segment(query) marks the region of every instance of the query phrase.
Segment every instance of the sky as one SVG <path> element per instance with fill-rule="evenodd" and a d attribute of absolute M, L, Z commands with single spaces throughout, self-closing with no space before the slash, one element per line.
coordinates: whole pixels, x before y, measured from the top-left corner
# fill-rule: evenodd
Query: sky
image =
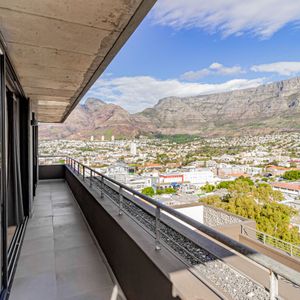
<path fill-rule="evenodd" d="M 176 96 L 183 97 L 222 92 L 252 87 L 300 75 L 300 0 L 294 0 L 192 0 L 159 0 L 98 80 L 94 84 L 84 98 L 95 97 L 107 102 L 119 105 L 133 113 L 141 111 L 146 108 L 154 106 L 159 100 L 165 97 Z"/>

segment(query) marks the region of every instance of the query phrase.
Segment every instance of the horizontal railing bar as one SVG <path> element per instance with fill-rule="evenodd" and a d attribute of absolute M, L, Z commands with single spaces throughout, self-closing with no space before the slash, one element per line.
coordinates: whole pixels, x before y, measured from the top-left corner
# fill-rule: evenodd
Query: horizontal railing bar
<path fill-rule="evenodd" d="M 260 234 L 264 236 L 268 237 L 273 240 L 279 242 L 283 244 L 287 244 L 286 245 L 294 247 L 296 249 L 300 250 L 300 246 L 295 245 L 289 242 L 282 240 L 280 240 L 280 239 L 263 232 L 260 231 L 254 228 L 249 227 L 251 226 L 244 225 L 240 225 L 247 230 L 254 232 L 256 234 Z"/>
<path fill-rule="evenodd" d="M 68 157 L 72 161 L 77 163 L 92 171 L 99 176 L 129 192 L 135 195 L 149 203 L 155 206 L 186 223 L 187 224 L 204 233 L 216 240 L 245 256 L 251 260 L 281 276 L 299 286 L 300 286 L 300 273 L 294 270 L 263 254 L 258 252 L 251 248 L 237 241 L 236 241 L 225 235 L 208 226 L 198 222 L 174 209 L 169 207 L 164 204 L 157 201 L 115 180 L 107 176 L 100 173 L 72 158 Z"/>

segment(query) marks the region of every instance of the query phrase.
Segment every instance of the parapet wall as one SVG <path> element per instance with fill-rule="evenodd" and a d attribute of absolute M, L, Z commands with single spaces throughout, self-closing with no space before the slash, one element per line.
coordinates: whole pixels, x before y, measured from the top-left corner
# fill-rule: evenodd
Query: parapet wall
<path fill-rule="evenodd" d="M 242 219 L 237 216 L 230 214 L 227 213 L 221 210 L 217 209 L 207 206 L 203 206 L 203 223 L 211 227 L 223 226 L 224 225 L 239 223 L 243 222 L 243 219 Z"/>

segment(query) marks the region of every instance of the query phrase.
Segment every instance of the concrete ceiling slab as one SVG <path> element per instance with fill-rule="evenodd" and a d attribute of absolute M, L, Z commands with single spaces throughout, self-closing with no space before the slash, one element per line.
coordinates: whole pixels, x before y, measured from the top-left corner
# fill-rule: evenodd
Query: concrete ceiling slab
<path fill-rule="evenodd" d="M 151 0 L 22 0 L 0 0 L 0 28 L 11 61 L 26 95 L 31 98 L 39 121 L 44 122 L 63 122 L 89 88 L 100 75 L 139 24 L 156 1 Z"/>

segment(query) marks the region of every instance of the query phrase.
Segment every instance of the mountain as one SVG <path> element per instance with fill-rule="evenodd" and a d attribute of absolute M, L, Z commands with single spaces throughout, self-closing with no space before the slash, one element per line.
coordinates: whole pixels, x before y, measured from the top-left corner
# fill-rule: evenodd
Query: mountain
<path fill-rule="evenodd" d="M 85 101 L 85 103 L 77 106 L 72 113 L 63 124 L 40 124 L 39 129 L 39 137 L 41 140 L 56 139 L 89 139 L 92 135 L 96 139 L 101 139 L 102 134 L 107 138 L 113 135 L 117 138 L 126 137 L 133 137 L 138 135 L 145 131 L 150 132 L 155 129 L 148 119 L 141 115 L 135 115 L 129 114 L 126 110 L 115 104 L 108 104 L 98 99 L 90 98 Z"/>
<path fill-rule="evenodd" d="M 181 98 L 175 97 L 166 98 L 161 100 L 152 108 L 144 110 L 141 114 L 145 117 L 151 119 L 158 131 L 167 134 L 182 133 L 199 134 L 223 134 L 245 132 L 245 130 L 251 132 L 269 132 L 275 130 L 282 130 L 299 129 L 300 121 L 299 117 L 300 111 L 299 100 L 300 102 L 300 78 L 297 77 L 289 80 L 263 85 L 256 88 L 245 89 L 222 93 Z"/>
<path fill-rule="evenodd" d="M 52 125 L 45 124 L 40 126 L 40 135 L 41 139 L 58 138 L 88 138 L 92 135 L 97 139 L 102 135 L 119 137 L 126 136 L 131 137 L 147 133 L 155 133 L 174 134 L 183 133 L 205 135 L 228 135 L 252 133 L 268 133 L 274 131 L 283 131 L 300 130 L 300 77 L 259 86 L 255 88 L 246 89 L 229 92 L 189 97 L 171 97 L 162 99 L 152 108 L 148 108 L 138 114 L 131 114 L 119 106 L 112 104 L 107 104 L 97 99 L 88 99 L 84 104 L 77 107 L 64 124 Z"/>

